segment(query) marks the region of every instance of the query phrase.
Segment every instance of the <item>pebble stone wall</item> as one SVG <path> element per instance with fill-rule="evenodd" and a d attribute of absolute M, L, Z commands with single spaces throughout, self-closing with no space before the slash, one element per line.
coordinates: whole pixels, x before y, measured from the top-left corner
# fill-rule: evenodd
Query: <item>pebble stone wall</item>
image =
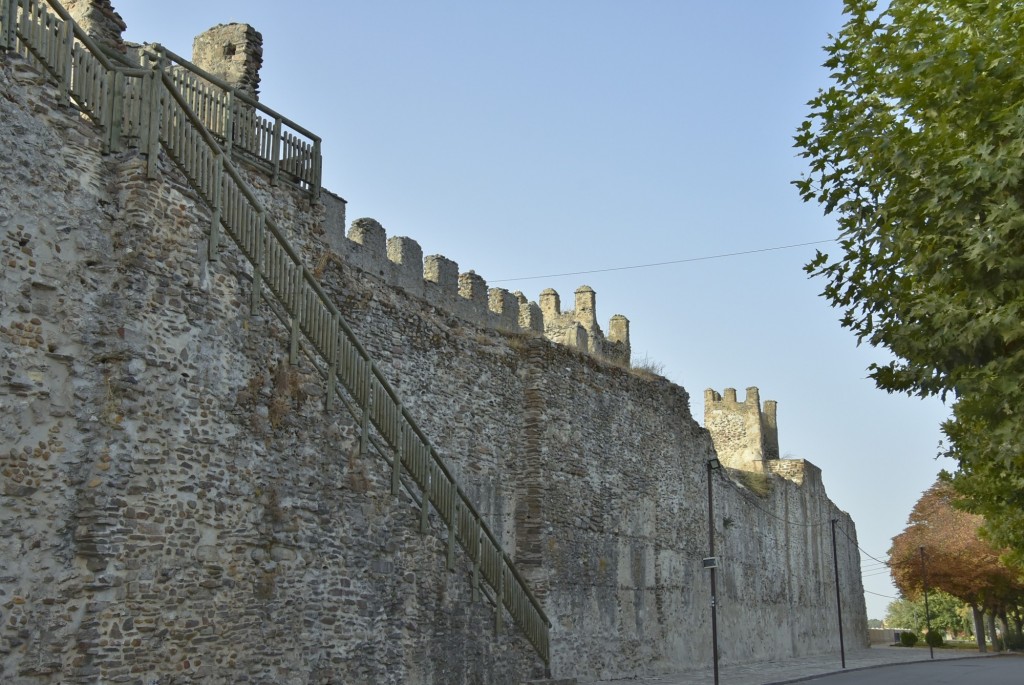
<path fill-rule="evenodd" d="M 0 140 L 17 142 L 13 154 L 0 156 L 0 259 L 0 486 L 0 665 L 5 683 L 514 683 L 543 673 L 537 658 L 521 635 L 509 629 L 495 639 L 492 609 L 470 599 L 467 565 L 445 571 L 442 536 L 416 533 L 418 512 L 407 498 L 391 498 L 389 472 L 359 455 L 350 423 L 322 415 L 322 388 L 305 369 L 282 366 L 282 332 L 263 317 L 249 317 L 246 272 L 229 249 L 215 265 L 204 263 L 202 241 L 209 217 L 169 167 L 151 182 L 137 154 L 103 157 L 91 126 L 53 100 L 53 93 L 24 65 L 9 59 L 0 70 Z M 271 204 L 279 220 L 301 211 L 315 243 L 317 213 L 291 198 Z"/>
<path fill-rule="evenodd" d="M 150 181 L 137 153 L 102 157 L 96 133 L 24 64 L 7 56 L 0 67 L 0 139 L 19 143 L 0 159 L 0 578 L 0 661 L 5 683 L 517 683 L 544 675 L 539 659 L 513 626 L 495 636 L 492 607 L 471 599 L 466 562 L 450 573 L 444 568 L 445 532 L 433 522 L 430 534 L 417 533 L 417 512 L 409 497 L 391 497 L 386 465 L 360 455 L 355 426 L 322 410 L 322 387 L 308 368 L 283 363 L 287 337 L 265 310 L 248 314 L 248 271 L 231 247 L 208 264 L 203 241 L 210 217 L 166 163 Z M 710 436 L 691 418 L 686 390 L 545 339 L 540 332 L 480 327 L 333 254 L 322 208 L 254 176 L 252 184 L 295 243 L 539 595 L 552 621 L 552 677 L 630 677 L 704 665 L 710 660 L 709 585 L 700 563 L 707 550 L 705 461 L 714 454 Z M 813 467 L 804 464 L 780 476 L 716 473 L 715 527 L 720 557 L 720 642 L 724 663 L 837 650 L 828 520 L 836 518 L 855 544 L 854 524 L 828 500 Z M 866 644 L 866 624 L 856 545 L 845 544 L 839 553 L 847 644 Z"/>

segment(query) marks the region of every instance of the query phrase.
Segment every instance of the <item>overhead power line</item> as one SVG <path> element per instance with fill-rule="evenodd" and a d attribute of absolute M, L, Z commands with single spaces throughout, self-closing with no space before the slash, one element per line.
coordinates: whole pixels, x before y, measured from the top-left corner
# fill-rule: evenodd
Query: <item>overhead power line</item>
<path fill-rule="evenodd" d="M 878 571 L 874 572 L 862 572 L 862 578 L 866 578 L 884 576 L 888 576 L 890 573 L 888 569 Z"/>
<path fill-rule="evenodd" d="M 857 547 L 860 552 L 864 555 L 876 562 L 885 566 L 890 567 L 892 565 L 890 561 L 883 561 L 872 555 L 862 548 L 858 543 Z M 840 527 L 839 529 L 842 534 L 851 542 L 856 542 L 850 536 L 847 532 Z"/>
<path fill-rule="evenodd" d="M 541 279 L 609 272 L 616 271 L 641 269 L 662 266 L 717 259 L 789 249 L 833 242 L 837 239 L 829 239 L 816 241 L 727 253 L 726 253 L 644 264 L 569 272 L 562 273 L 491 280 L 492 283 Z"/>

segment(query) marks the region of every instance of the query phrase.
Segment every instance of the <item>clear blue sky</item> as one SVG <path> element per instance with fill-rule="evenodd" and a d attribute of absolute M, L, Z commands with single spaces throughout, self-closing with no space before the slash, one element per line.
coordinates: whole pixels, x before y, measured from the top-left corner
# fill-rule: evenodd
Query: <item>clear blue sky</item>
<path fill-rule="evenodd" d="M 703 424 L 703 389 L 759 386 L 762 399 L 778 399 L 781 452 L 820 465 L 830 497 L 856 520 L 862 549 L 883 560 L 893 536 L 902 530 L 913 503 L 949 462 L 935 460 L 945 408 L 940 402 L 885 395 L 865 377 L 868 363 L 886 358 L 881 351 L 858 347 L 802 270 L 814 246 L 642 269 L 527 280 L 504 280 L 710 256 L 834 238 L 836 225 L 817 206 L 803 205 L 791 183 L 804 169 L 792 146 L 793 132 L 807 112 L 806 101 L 828 82 L 821 47 L 842 24 L 840 0 L 735 0 L 724 2 L 566 0 L 489 3 L 466 0 L 303 3 L 290 10 L 279 1 L 114 0 L 133 42 L 159 42 L 188 57 L 193 36 L 218 23 L 239 21 L 253 24 L 264 36 L 261 100 L 323 137 L 325 185 L 349 201 L 349 218 L 376 217 L 392 235 L 412 236 L 428 254 L 443 254 L 496 285 L 522 291 L 534 301 L 543 288 L 554 287 L 568 307 L 579 284 L 595 288 L 600 322 L 620 313 L 631 319 L 633 354 L 664 364 L 664 375 L 688 389 L 695 418 Z M 872 575 L 878 565 L 865 557 L 865 588 L 879 595 L 896 595 L 886 572 Z M 869 617 L 883 618 L 888 598 L 866 595 Z"/>

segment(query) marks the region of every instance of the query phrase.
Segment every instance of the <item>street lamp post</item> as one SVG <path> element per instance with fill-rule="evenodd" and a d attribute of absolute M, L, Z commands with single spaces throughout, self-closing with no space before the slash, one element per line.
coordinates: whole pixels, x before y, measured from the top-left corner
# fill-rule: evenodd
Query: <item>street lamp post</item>
<path fill-rule="evenodd" d="M 841 660 L 842 668 L 846 669 L 845 660 L 845 652 L 842 617 L 841 598 L 836 541 L 836 527 L 837 519 L 833 518 L 831 522 L 832 546 L 834 566 L 834 573 L 836 593 L 837 608 L 839 637 L 841 652 Z"/>
<path fill-rule="evenodd" d="M 930 658 L 934 660 L 934 649 L 929 638 L 930 630 L 930 617 L 928 597 L 928 589 L 924 546 L 920 546 L 919 549 L 921 561 L 922 579 L 924 593 L 926 620 L 926 640 L 929 646 Z"/>
<path fill-rule="evenodd" d="M 717 622 L 716 577 L 717 560 L 715 554 L 714 518 L 712 472 L 721 468 L 721 463 L 716 457 L 707 461 L 708 513 L 709 548 L 709 557 L 704 560 L 704 565 L 710 572 L 712 635 L 714 685 L 719 685 Z"/>

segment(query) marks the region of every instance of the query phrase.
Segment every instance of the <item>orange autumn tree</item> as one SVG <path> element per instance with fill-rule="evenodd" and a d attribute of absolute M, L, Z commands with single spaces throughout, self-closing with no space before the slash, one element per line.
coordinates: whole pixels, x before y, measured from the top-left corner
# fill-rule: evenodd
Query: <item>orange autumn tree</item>
<path fill-rule="evenodd" d="M 910 598 L 919 597 L 925 585 L 925 573 L 928 588 L 941 590 L 968 603 L 974 611 L 975 631 L 980 649 L 984 650 L 983 612 L 988 616 L 989 633 L 994 635 L 994 617 L 1001 616 L 1006 633 L 1005 615 L 1018 609 L 1024 597 L 1020 571 L 1009 568 L 999 560 L 1002 552 L 977 535 L 984 522 L 982 517 L 956 508 L 955 503 L 958 496 L 951 485 L 940 480 L 923 494 L 913 508 L 904 531 L 895 537 L 889 553 L 893 581 L 902 594 Z"/>

